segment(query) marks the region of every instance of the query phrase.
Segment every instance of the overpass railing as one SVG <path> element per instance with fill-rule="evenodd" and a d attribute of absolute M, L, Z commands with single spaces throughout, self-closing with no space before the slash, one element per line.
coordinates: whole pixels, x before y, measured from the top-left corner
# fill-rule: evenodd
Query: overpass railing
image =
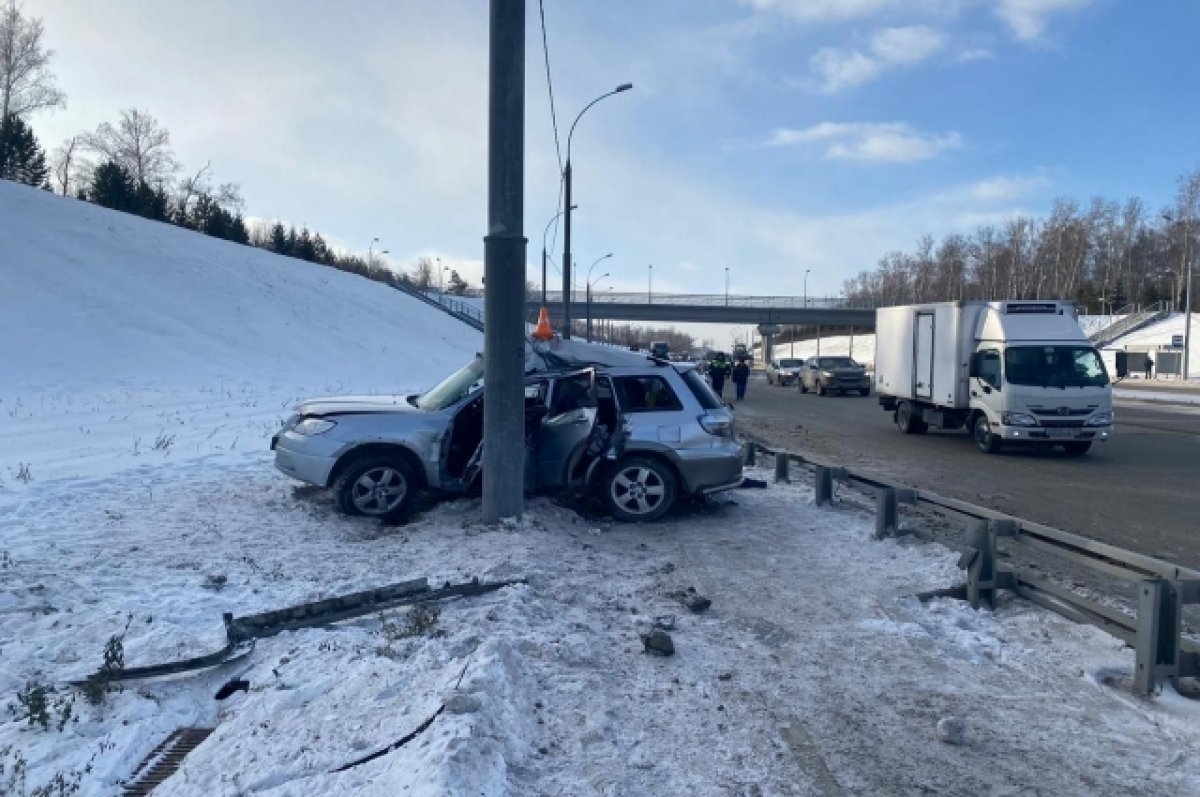
<path fill-rule="evenodd" d="M 874 309 L 879 303 L 869 299 L 848 299 L 841 297 L 752 296 L 716 294 L 690 294 L 631 292 L 606 291 L 593 293 L 590 300 L 594 303 L 650 304 L 701 306 L 719 306 L 771 308 L 848 309 Z M 586 291 L 576 290 L 571 293 L 571 304 L 582 304 L 587 302 Z M 547 292 L 547 303 L 551 305 L 562 302 L 562 291 Z"/>

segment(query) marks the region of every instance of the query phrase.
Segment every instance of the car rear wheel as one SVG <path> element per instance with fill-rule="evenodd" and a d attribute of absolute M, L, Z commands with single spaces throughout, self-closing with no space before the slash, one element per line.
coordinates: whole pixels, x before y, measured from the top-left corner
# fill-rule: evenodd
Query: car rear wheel
<path fill-rule="evenodd" d="M 407 511 L 418 488 L 409 465 L 399 456 L 386 456 L 366 457 L 350 464 L 337 479 L 333 488 L 334 498 L 338 509 L 347 515 L 358 515 L 388 520 L 400 517 Z"/>
<path fill-rule="evenodd" d="M 658 459 L 634 456 L 620 461 L 609 474 L 605 482 L 605 500 L 614 519 L 624 522 L 646 522 L 658 519 L 671 510 L 676 502 L 677 492 L 676 478 L 670 467 Z"/>

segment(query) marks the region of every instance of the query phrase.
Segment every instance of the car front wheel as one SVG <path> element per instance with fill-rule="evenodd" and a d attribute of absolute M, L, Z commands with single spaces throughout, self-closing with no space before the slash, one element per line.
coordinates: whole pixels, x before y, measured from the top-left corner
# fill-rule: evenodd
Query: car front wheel
<path fill-rule="evenodd" d="M 676 502 L 677 488 L 675 475 L 667 465 L 659 460 L 647 457 L 631 457 L 618 463 L 605 480 L 605 499 L 612 516 L 621 522 L 646 522 L 656 520 L 670 511 Z"/>
<path fill-rule="evenodd" d="M 409 465 L 398 457 L 383 456 L 379 457 L 367 457 L 354 462 L 343 471 L 334 484 L 333 491 L 337 508 L 347 515 L 359 515 L 388 520 L 402 516 L 410 505 L 418 488 Z"/>

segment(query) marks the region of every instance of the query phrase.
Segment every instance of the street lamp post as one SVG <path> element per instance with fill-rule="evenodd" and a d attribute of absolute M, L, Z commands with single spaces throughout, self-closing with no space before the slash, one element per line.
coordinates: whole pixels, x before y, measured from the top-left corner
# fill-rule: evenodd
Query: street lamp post
<path fill-rule="evenodd" d="M 368 258 L 367 263 L 368 271 L 370 270 L 373 264 L 373 247 L 374 243 L 381 241 L 378 237 L 372 239 L 369 245 Z"/>
<path fill-rule="evenodd" d="M 542 260 L 541 293 L 541 303 L 542 307 L 547 307 L 547 265 L 548 259 L 546 239 L 550 228 L 556 220 L 563 216 L 566 211 L 561 209 L 555 215 L 547 224 L 545 228 L 543 237 Z M 570 210 L 577 209 L 578 205 L 571 205 Z"/>
<path fill-rule="evenodd" d="M 807 308 L 807 280 L 811 269 L 806 269 L 804 277 L 804 291 L 803 289 L 804 297 L 804 307 Z"/>
<path fill-rule="evenodd" d="M 725 305 L 728 306 L 729 304 L 729 289 L 730 271 L 729 267 L 725 267 Z"/>
<path fill-rule="evenodd" d="M 589 344 L 592 340 L 592 320 L 591 309 L 593 290 L 595 286 L 602 280 L 610 275 L 610 272 L 605 272 L 593 282 L 589 277 L 586 287 L 586 306 L 587 310 L 586 323 L 586 339 Z"/>
<path fill-rule="evenodd" d="M 648 304 L 652 304 L 652 285 L 653 265 L 649 263 L 648 268 Z"/>
<path fill-rule="evenodd" d="M 1192 273 L 1195 269 L 1196 261 L 1188 266 L 1185 291 L 1185 321 L 1184 344 L 1182 376 L 1184 380 L 1190 379 L 1190 371 L 1189 366 L 1192 305 Z M 1195 259 L 1200 262 L 1200 255 Z"/>
<path fill-rule="evenodd" d="M 574 130 L 582 116 L 594 105 L 607 97 L 633 88 L 632 83 L 625 83 L 593 100 L 581 110 L 572 124 L 568 134 L 567 155 L 563 170 L 564 192 L 564 250 L 562 258 L 563 304 L 562 335 L 563 339 L 569 339 L 571 335 L 571 317 L 570 313 L 571 287 L 571 193 L 572 185 L 571 142 Z"/>

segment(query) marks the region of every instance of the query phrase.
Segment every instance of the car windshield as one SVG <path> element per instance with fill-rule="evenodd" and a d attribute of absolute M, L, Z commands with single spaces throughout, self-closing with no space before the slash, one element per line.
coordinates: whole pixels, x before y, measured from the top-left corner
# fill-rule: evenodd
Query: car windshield
<path fill-rule="evenodd" d="M 482 355 L 477 355 L 471 362 L 416 399 L 415 404 L 420 409 L 433 412 L 444 409 L 482 388 L 484 372 L 484 361 Z"/>
<path fill-rule="evenodd" d="M 1104 386 L 1109 384 L 1109 378 L 1101 358 L 1095 349 L 1089 346 L 1047 345 L 1043 346 L 1020 346 L 1007 348 L 1004 355 L 1005 367 L 1005 378 L 1010 384 L 1049 387 L 1079 387 Z"/>
<path fill-rule="evenodd" d="M 802 360 L 798 359 L 783 359 L 779 361 L 779 368 L 794 368 L 802 366 Z"/>
<path fill-rule="evenodd" d="M 819 367 L 824 368 L 854 368 L 861 367 L 855 361 L 848 357 L 822 357 L 819 361 Z"/>

